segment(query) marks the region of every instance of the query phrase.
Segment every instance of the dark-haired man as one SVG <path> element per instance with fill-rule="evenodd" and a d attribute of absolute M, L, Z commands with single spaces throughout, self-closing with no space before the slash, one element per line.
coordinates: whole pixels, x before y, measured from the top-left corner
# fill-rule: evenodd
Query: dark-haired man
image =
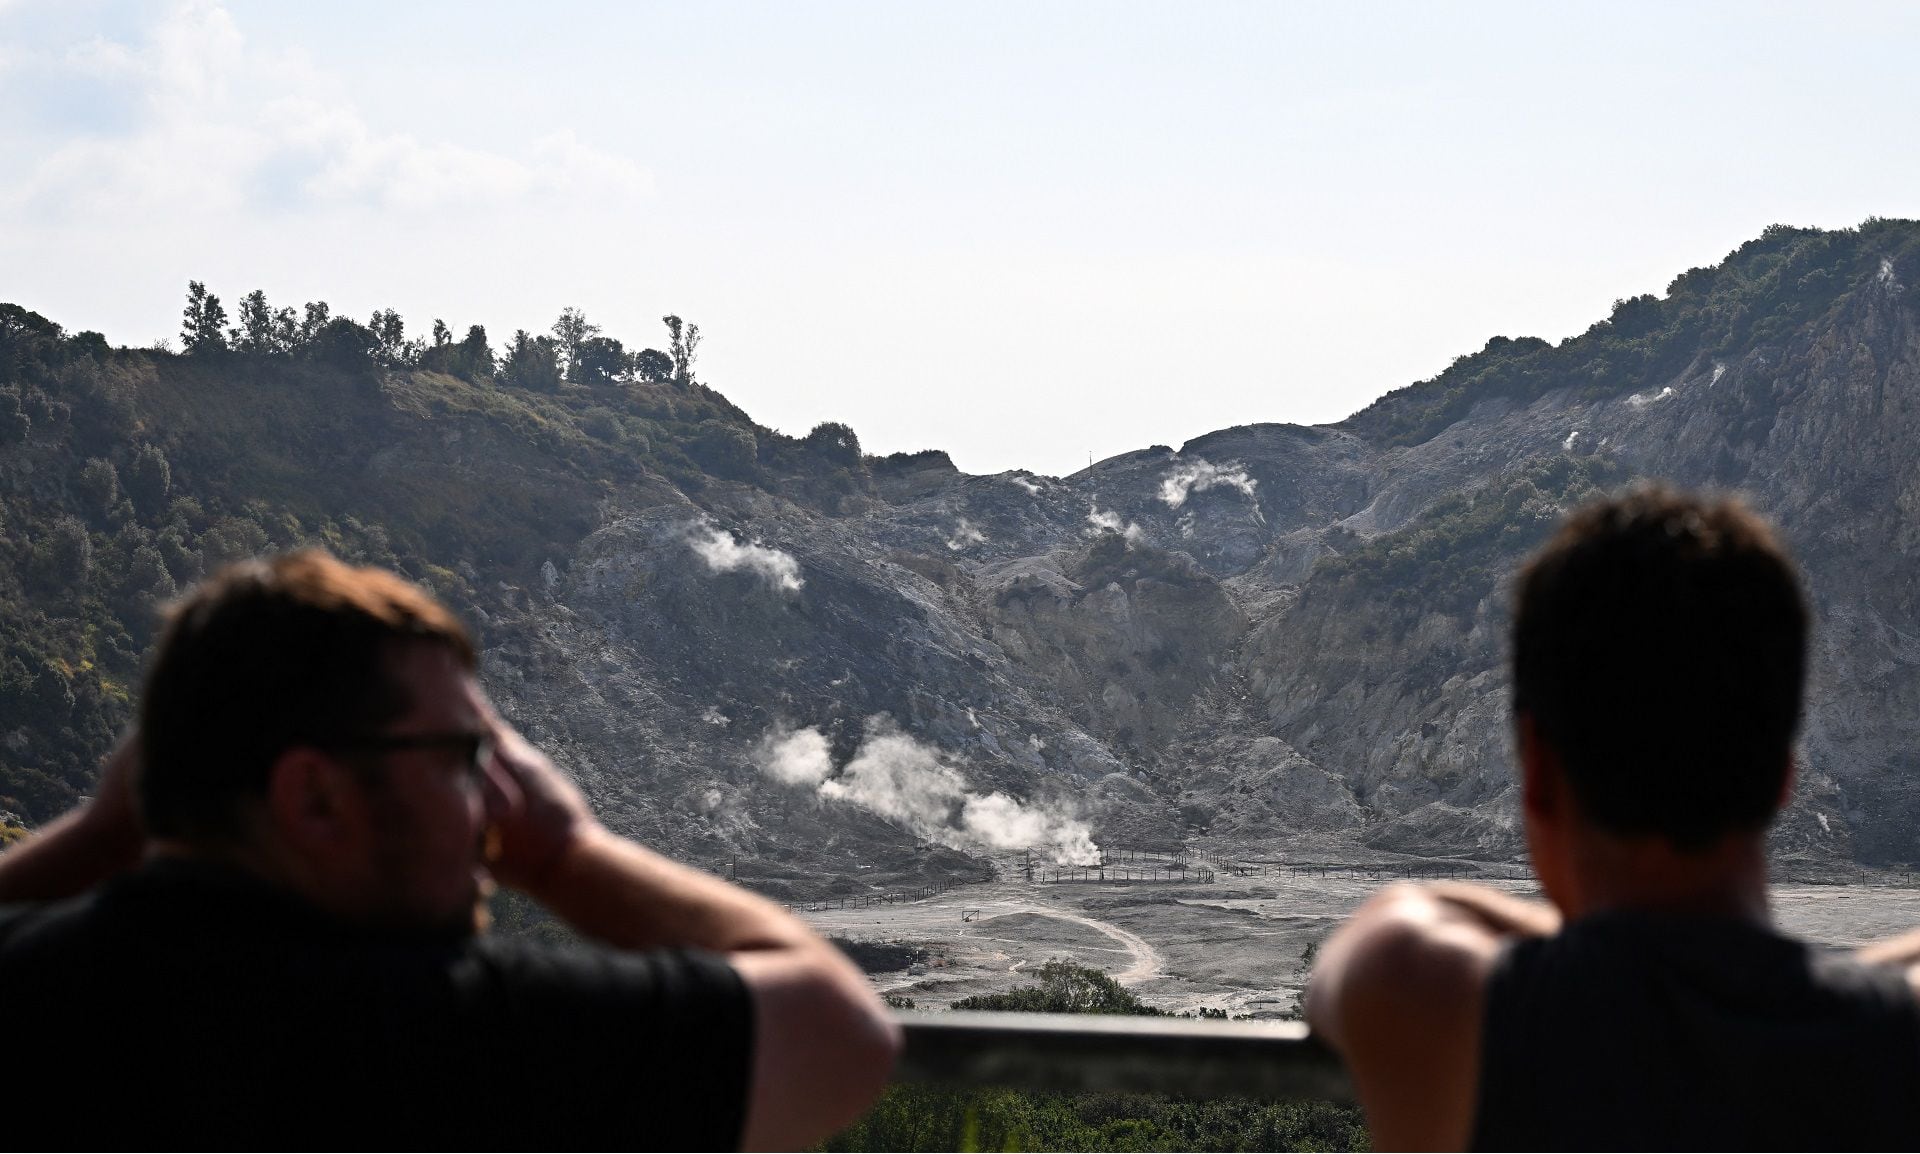
<path fill-rule="evenodd" d="M 1328 941 L 1308 990 L 1313 1028 L 1345 1056 L 1379 1148 L 1779 1149 L 1908 1147 L 1920 1133 L 1920 1013 L 1903 974 L 1819 954 L 1769 925 L 1764 830 L 1791 790 L 1793 742 L 1804 678 L 1808 616 L 1794 567 L 1765 524 L 1739 505 L 1649 489 L 1579 510 L 1524 570 L 1513 631 L 1514 716 L 1527 840 L 1547 905 L 1471 886 L 1393 887 L 1368 902 Z"/>
<path fill-rule="evenodd" d="M 115 757 L 96 800 L 0 858 L 0 902 L 40 901 L 0 916 L 0 1017 L 9 1033 L 0 1070 L 15 1138 L 64 1146 L 314 1146 L 799 1148 L 853 1118 L 885 1082 L 897 1032 L 855 968 L 780 908 L 608 833 L 569 782 L 493 713 L 475 680 L 473 645 L 449 612 L 399 577 L 308 552 L 242 565 L 213 578 L 173 612 L 143 692 L 138 746 Z M 594 944 L 564 950 L 490 938 L 475 931 L 493 879 L 531 894 Z"/>

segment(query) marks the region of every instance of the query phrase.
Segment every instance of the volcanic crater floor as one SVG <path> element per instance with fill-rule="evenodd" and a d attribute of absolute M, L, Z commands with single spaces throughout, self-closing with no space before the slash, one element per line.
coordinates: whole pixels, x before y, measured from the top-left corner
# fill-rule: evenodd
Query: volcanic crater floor
<path fill-rule="evenodd" d="M 999 880 L 958 887 L 938 897 L 860 908 L 801 909 L 798 913 L 823 934 L 849 939 L 910 944 L 924 949 L 926 960 L 907 969 L 869 975 L 876 990 L 913 999 L 916 1008 L 945 1008 L 957 999 L 1030 985 L 1031 971 L 1051 960 L 1066 960 L 1110 974 L 1147 1004 L 1174 1013 L 1214 1010 L 1254 1018 L 1292 1017 L 1307 974 L 1302 953 L 1326 938 L 1346 915 L 1392 878 L 1386 876 L 1297 874 L 1248 878 L 1223 876 L 1211 883 L 1028 882 L 1002 861 Z M 1920 887 L 1787 883 L 1772 888 L 1774 919 L 1784 930 L 1823 947 L 1848 948 L 1920 926 Z M 1538 897 L 1537 887 L 1526 877 L 1480 877 L 1473 880 L 1523 896 Z"/>

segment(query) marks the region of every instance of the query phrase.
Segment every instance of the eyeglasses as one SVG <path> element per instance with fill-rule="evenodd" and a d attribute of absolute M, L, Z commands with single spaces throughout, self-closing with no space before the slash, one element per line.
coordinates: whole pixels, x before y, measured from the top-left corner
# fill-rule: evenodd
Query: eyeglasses
<path fill-rule="evenodd" d="M 457 755 L 467 775 L 475 781 L 480 780 L 493 752 L 492 742 L 488 735 L 475 732 L 372 735 L 328 741 L 323 748 L 339 752 L 394 752 L 414 750 L 444 750 Z"/>

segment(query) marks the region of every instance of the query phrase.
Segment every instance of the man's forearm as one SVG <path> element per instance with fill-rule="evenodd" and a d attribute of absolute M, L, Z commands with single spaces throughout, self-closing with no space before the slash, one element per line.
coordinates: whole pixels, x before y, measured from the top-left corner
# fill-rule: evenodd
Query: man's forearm
<path fill-rule="evenodd" d="M 1456 914 L 1474 919 L 1487 929 L 1501 936 L 1546 936 L 1558 932 L 1561 922 L 1559 911 L 1548 903 L 1530 900 L 1487 887 L 1465 883 L 1441 882 L 1428 887 L 1434 898 Z"/>
<path fill-rule="evenodd" d="M 96 803 L 71 810 L 0 855 L 0 903 L 39 902 L 57 900 L 82 893 L 130 867 L 140 856 L 143 844 L 138 830 L 113 821 L 99 810 Z"/>
<path fill-rule="evenodd" d="M 722 952 L 788 947 L 812 941 L 813 936 L 800 921 L 775 904 L 703 872 L 675 862 L 596 826 L 578 839 L 529 893 L 579 932 L 622 949 L 643 949 L 662 946 L 691 946 Z"/>

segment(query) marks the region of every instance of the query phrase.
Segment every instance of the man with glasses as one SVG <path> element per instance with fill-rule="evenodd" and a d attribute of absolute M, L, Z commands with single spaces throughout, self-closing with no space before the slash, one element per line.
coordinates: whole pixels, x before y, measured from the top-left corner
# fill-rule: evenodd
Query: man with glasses
<path fill-rule="evenodd" d="M 889 1074 L 898 1034 L 859 972 L 781 908 L 609 833 L 570 782 L 494 713 L 475 680 L 473 644 L 451 613 L 402 578 L 305 552 L 233 567 L 207 582 L 174 610 L 144 688 L 138 736 L 111 759 L 97 796 L 0 860 L 0 1006 L 8 1038 L 0 1064 L 14 1134 L 30 1144 L 517 1147 L 796 1148 L 819 1140 L 863 1110 Z M 523 891 L 561 918 L 588 943 L 565 949 L 485 936 L 485 899 L 495 882 Z"/>

